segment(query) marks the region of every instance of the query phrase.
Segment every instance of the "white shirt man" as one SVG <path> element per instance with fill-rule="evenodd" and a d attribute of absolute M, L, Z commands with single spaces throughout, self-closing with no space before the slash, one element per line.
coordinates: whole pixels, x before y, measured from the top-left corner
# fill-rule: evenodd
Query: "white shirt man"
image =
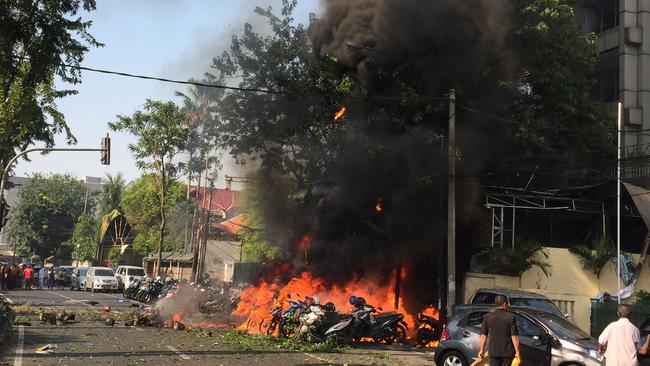
<path fill-rule="evenodd" d="M 637 355 L 637 346 L 640 340 L 640 336 L 639 329 L 630 322 L 628 318 L 631 312 L 631 308 L 628 304 L 623 304 L 618 306 L 618 312 L 619 320 L 611 323 L 604 329 L 598 339 L 601 350 L 606 347 L 605 356 L 607 366 L 638 366 Z"/>

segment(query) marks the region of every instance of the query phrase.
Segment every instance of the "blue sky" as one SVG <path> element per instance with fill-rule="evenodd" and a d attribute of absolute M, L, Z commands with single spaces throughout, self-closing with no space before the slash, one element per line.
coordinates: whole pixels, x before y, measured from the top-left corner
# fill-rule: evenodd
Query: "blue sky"
<path fill-rule="evenodd" d="M 229 46 L 230 36 L 234 33 L 241 33 L 244 22 L 252 23 L 255 29 L 266 31 L 263 20 L 252 12 L 256 6 L 271 6 L 279 11 L 281 1 L 274 0 L 98 0 L 97 11 L 85 16 L 94 21 L 91 32 L 99 41 L 105 44 L 104 48 L 92 49 L 86 56 L 82 66 L 184 80 L 191 77 L 200 78 L 209 68 L 212 57 L 219 54 Z M 109 131 L 107 122 L 114 120 L 117 114 L 129 115 L 141 107 L 146 98 L 166 100 L 173 99 L 175 90 L 185 90 L 185 86 L 145 80 L 124 78 L 89 72 L 83 72 L 83 83 L 77 86 L 78 95 L 59 100 L 58 105 L 78 141 L 77 147 L 99 147 L 101 138 Z M 111 166 L 100 165 L 99 153 L 54 152 L 45 156 L 30 154 L 31 163 L 21 159 L 15 169 L 16 175 L 25 176 L 35 172 L 50 173 L 70 173 L 76 177 L 101 176 L 123 172 L 128 182 L 140 175 L 127 149 L 127 143 L 134 141 L 130 135 L 111 132 L 112 142 Z M 295 16 L 296 21 L 306 23 L 310 12 L 319 13 L 319 0 L 300 0 Z M 241 174 L 241 170 L 229 161 L 225 161 L 222 176 L 226 174 L 235 175 Z M 57 147 L 66 147 L 64 136 L 57 136 Z"/>

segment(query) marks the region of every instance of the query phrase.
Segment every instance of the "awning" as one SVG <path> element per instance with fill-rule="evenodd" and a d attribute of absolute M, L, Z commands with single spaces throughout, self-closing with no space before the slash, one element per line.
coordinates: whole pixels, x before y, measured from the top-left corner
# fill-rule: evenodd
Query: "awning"
<path fill-rule="evenodd" d="M 634 203 L 637 209 L 647 228 L 650 229 L 650 190 L 645 189 L 629 183 L 622 182 L 624 186 L 628 192 Z"/>

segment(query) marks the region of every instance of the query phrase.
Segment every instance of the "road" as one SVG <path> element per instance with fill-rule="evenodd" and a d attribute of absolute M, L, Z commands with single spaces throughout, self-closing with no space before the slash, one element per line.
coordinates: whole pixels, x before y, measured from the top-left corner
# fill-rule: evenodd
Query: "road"
<path fill-rule="evenodd" d="M 210 336 L 202 331 L 179 331 L 154 327 L 125 327 L 121 321 L 114 327 L 106 327 L 103 322 L 85 320 L 63 325 L 44 325 L 32 319 L 30 326 L 16 326 L 0 349 L 0 365 L 14 366 L 31 365 L 140 365 L 148 364 L 163 365 L 377 365 L 433 365 L 432 354 L 410 349 L 380 349 L 376 348 L 354 349 L 339 353 L 317 353 L 277 349 L 248 342 L 247 338 L 228 331 L 213 331 Z M 133 303 L 116 294 L 90 293 L 66 290 L 0 292 L 16 305 L 30 303 L 33 308 L 44 307 L 53 307 L 82 312 L 92 310 L 102 313 L 103 305 L 109 304 L 114 311 L 131 311 Z M 38 353 L 37 348 L 49 344 L 56 346 L 50 353 Z"/>

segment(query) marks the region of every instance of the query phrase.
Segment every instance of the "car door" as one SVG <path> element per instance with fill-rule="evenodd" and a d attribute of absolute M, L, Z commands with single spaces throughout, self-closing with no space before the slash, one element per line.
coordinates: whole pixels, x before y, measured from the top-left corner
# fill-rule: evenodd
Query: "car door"
<path fill-rule="evenodd" d="M 457 332 L 453 337 L 461 343 L 462 343 L 465 349 L 465 354 L 469 355 L 473 358 L 477 356 L 480 346 L 480 337 L 483 320 L 483 316 L 489 312 L 488 310 L 472 311 L 458 323 L 458 328 Z"/>
<path fill-rule="evenodd" d="M 545 366 L 550 365 L 551 357 L 551 344 L 540 342 L 545 332 L 541 327 L 525 316 L 516 313 L 516 320 L 519 333 L 519 339 L 522 364 L 527 364 Z"/>

